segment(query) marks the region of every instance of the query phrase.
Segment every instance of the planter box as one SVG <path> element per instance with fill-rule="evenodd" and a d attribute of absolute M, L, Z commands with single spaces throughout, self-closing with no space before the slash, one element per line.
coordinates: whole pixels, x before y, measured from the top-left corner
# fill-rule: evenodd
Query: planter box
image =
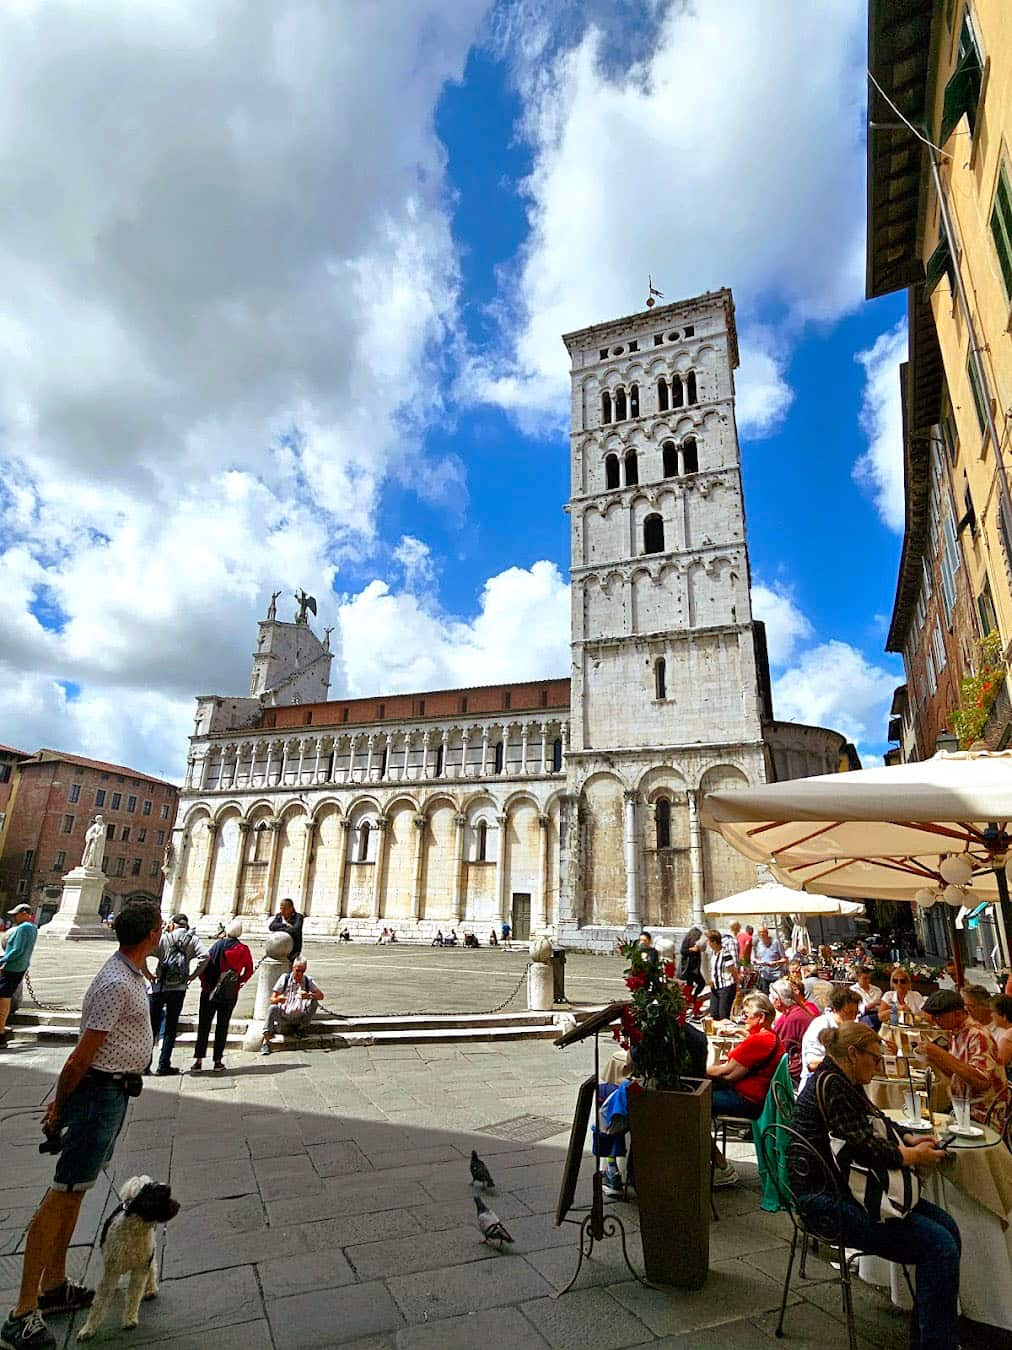
<path fill-rule="evenodd" d="M 630 1130 L 640 1217 L 640 1232 L 647 1280 L 693 1290 L 703 1287 L 709 1267 L 711 1097 L 709 1080 L 687 1080 L 685 1092 L 647 1090 L 630 1095 Z"/>

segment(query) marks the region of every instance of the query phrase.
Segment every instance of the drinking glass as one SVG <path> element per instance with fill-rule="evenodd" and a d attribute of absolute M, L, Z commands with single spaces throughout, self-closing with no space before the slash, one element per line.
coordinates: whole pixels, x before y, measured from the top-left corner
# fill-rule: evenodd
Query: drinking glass
<path fill-rule="evenodd" d="M 912 1123 L 919 1122 L 921 1118 L 920 1095 L 917 1090 L 909 1086 L 905 1086 L 903 1090 L 903 1108 L 905 1121 Z"/>
<path fill-rule="evenodd" d="M 955 1124 L 960 1131 L 966 1131 L 970 1125 L 971 1098 L 968 1085 L 954 1076 L 950 1084 L 950 1094 Z"/>

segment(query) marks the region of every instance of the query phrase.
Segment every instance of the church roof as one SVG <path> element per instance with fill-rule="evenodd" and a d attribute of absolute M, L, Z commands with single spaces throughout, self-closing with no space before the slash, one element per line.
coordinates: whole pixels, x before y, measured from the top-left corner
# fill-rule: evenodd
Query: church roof
<path fill-rule="evenodd" d="M 452 716 L 541 711 L 570 711 L 570 681 L 567 677 L 543 680 L 387 695 L 266 708 L 257 725 L 262 728 L 291 728 L 309 725 L 316 727 L 445 718 Z"/>

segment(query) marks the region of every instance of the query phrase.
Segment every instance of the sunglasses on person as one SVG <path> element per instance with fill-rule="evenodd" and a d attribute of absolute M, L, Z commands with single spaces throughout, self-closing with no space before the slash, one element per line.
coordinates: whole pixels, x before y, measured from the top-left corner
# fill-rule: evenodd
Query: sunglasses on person
<path fill-rule="evenodd" d="M 907 985 L 911 982 L 908 977 L 895 977 L 890 981 L 894 985 Z"/>
<path fill-rule="evenodd" d="M 869 1047 L 861 1046 L 859 1047 L 852 1047 L 860 1054 L 868 1055 L 878 1062 L 883 1062 L 884 1056 L 880 1050 Z"/>

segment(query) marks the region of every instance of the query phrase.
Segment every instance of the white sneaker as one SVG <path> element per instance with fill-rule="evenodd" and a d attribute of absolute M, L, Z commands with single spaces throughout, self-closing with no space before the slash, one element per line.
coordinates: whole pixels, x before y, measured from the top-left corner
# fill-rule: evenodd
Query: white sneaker
<path fill-rule="evenodd" d="M 713 1175 L 713 1185 L 714 1189 L 733 1186 L 737 1184 L 739 1180 L 739 1176 L 733 1166 L 728 1164 L 723 1167 L 715 1167 Z"/>

